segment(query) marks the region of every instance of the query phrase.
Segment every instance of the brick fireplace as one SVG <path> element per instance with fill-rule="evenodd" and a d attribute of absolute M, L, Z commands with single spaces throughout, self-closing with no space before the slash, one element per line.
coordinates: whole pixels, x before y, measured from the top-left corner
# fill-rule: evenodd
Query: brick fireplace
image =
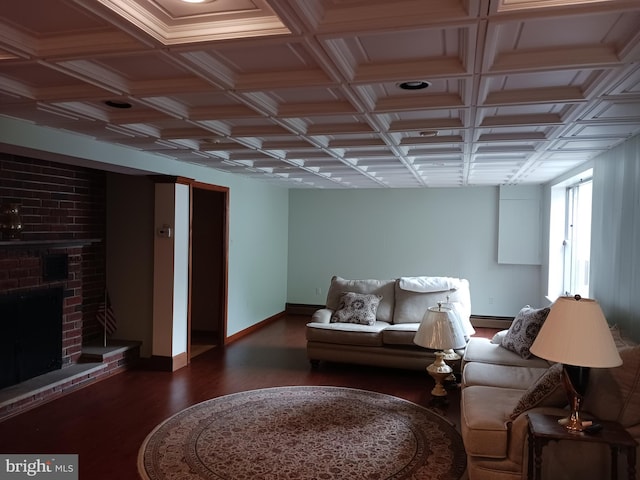
<path fill-rule="evenodd" d="M 98 170 L 4 154 L 0 154 L 0 204 L 18 204 L 23 226 L 19 241 L 0 241 L 0 293 L 59 286 L 64 287 L 64 313 L 63 322 L 65 334 L 63 364 L 73 363 L 79 356 L 82 342 L 99 336 L 100 329 L 95 319 L 95 312 L 104 295 L 105 281 L 105 255 L 106 173 Z M 49 280 L 45 274 L 46 262 L 66 254 L 68 271 L 68 278 Z"/>
<path fill-rule="evenodd" d="M 51 289 L 61 290 L 63 299 L 61 315 L 62 329 L 60 370 L 73 370 L 81 360 L 83 348 L 102 339 L 102 329 L 96 318 L 97 309 L 104 299 L 105 287 L 105 271 L 106 173 L 98 170 L 0 153 L 0 205 L 17 204 L 23 228 L 17 240 L 0 239 L 0 297 L 5 298 L 41 292 Z M 15 408 L 0 398 L 0 419 L 7 416 L 7 408 Z M 54 397 L 61 393 L 63 386 L 59 385 L 50 392 Z M 36 400 L 46 400 L 47 392 L 38 391 Z M 73 385 L 84 382 L 81 378 L 72 380 Z M 113 372 L 114 368 L 110 367 L 98 373 Z M 33 403 L 33 399 L 22 399 L 22 403 Z M 6 321 L 6 316 L 0 315 L 0 322 Z M 116 367 L 122 364 L 118 358 Z"/>
<path fill-rule="evenodd" d="M 38 320 L 24 317 L 44 313 L 56 315 L 61 323 L 61 360 L 58 368 L 63 368 L 78 362 L 82 350 L 83 340 L 83 283 L 82 278 L 83 246 L 54 246 L 46 244 L 22 246 L 15 241 L 15 245 L 0 245 L 0 270 L 2 274 L 0 300 L 0 322 L 20 323 L 25 322 L 34 322 Z M 56 291 L 62 291 L 61 312 L 39 312 L 40 308 L 26 308 L 35 305 L 39 298 Z M 62 259 L 67 265 L 67 278 L 50 281 L 45 279 L 44 266 L 51 258 Z M 26 350 L 30 342 L 28 328 L 20 334 L 25 338 L 18 339 L 5 337 L 1 342 L 5 349 L 10 348 L 7 344 L 15 340 L 21 344 L 20 350 Z M 12 329 L 13 325 L 0 325 L 0 332 L 9 329 L 15 333 L 18 329 Z M 19 380 L 29 379 L 20 374 Z M 40 340 L 35 335 L 34 342 Z M 35 310 L 30 315 L 29 310 Z"/>

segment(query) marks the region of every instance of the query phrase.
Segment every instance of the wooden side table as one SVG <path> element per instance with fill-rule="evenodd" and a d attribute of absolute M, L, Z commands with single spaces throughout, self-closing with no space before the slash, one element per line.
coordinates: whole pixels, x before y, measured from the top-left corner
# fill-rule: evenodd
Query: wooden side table
<path fill-rule="evenodd" d="M 637 442 L 618 422 L 602 421 L 597 421 L 603 427 L 598 433 L 571 433 L 557 422 L 562 417 L 530 412 L 528 416 L 529 428 L 529 457 L 527 474 L 529 480 L 541 480 L 542 455 L 544 447 L 551 441 L 564 440 L 607 444 L 611 452 L 611 480 L 618 480 L 617 458 L 619 450 L 626 451 L 628 480 L 635 480 L 636 470 L 636 450 Z"/>

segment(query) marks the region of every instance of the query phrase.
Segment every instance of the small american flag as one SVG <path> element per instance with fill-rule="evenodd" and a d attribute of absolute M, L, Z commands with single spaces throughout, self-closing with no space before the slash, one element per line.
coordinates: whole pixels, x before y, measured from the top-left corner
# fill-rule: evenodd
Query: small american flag
<path fill-rule="evenodd" d="M 113 311 L 110 299 L 108 292 L 105 295 L 105 302 L 99 306 L 97 314 L 97 319 L 100 324 L 104 327 L 106 334 L 110 336 L 116 331 L 117 327 L 117 323 L 116 318 Z"/>

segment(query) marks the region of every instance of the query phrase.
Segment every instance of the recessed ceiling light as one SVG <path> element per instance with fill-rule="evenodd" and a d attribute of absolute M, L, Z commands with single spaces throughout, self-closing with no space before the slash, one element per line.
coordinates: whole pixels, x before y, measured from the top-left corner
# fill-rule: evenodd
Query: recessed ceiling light
<path fill-rule="evenodd" d="M 132 104 L 127 102 L 115 100 L 108 100 L 103 103 L 108 106 L 114 108 L 125 109 L 132 108 Z"/>
<path fill-rule="evenodd" d="M 438 135 L 438 132 L 434 130 L 425 130 L 427 131 L 423 131 L 419 132 L 419 135 L 422 137 L 434 137 Z"/>
<path fill-rule="evenodd" d="M 431 84 L 429 82 L 420 80 L 416 80 L 412 81 L 405 81 L 397 84 L 398 87 L 405 90 L 419 90 L 428 88 Z"/>

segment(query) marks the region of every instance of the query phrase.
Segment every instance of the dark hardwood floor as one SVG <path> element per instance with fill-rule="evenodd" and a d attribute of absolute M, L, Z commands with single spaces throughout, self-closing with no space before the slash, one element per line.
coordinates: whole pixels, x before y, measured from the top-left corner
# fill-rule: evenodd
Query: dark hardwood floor
<path fill-rule="evenodd" d="M 445 407 L 430 407 L 432 381 L 426 372 L 322 363 L 319 369 L 312 370 L 306 357 L 304 327 L 309 317 L 288 315 L 226 347 L 208 351 L 194 358 L 190 365 L 173 373 L 136 370 L 127 371 L 0 423 L 0 453 L 51 454 L 79 454 L 80 480 L 123 480 L 139 478 L 136 464 L 139 447 L 149 432 L 160 422 L 186 407 L 211 398 L 240 391 L 286 385 L 326 385 L 365 389 L 397 396 L 433 409 L 459 426 L 459 392 L 454 390 L 449 393 L 449 404 Z M 491 335 L 488 330 L 479 335 Z"/>

